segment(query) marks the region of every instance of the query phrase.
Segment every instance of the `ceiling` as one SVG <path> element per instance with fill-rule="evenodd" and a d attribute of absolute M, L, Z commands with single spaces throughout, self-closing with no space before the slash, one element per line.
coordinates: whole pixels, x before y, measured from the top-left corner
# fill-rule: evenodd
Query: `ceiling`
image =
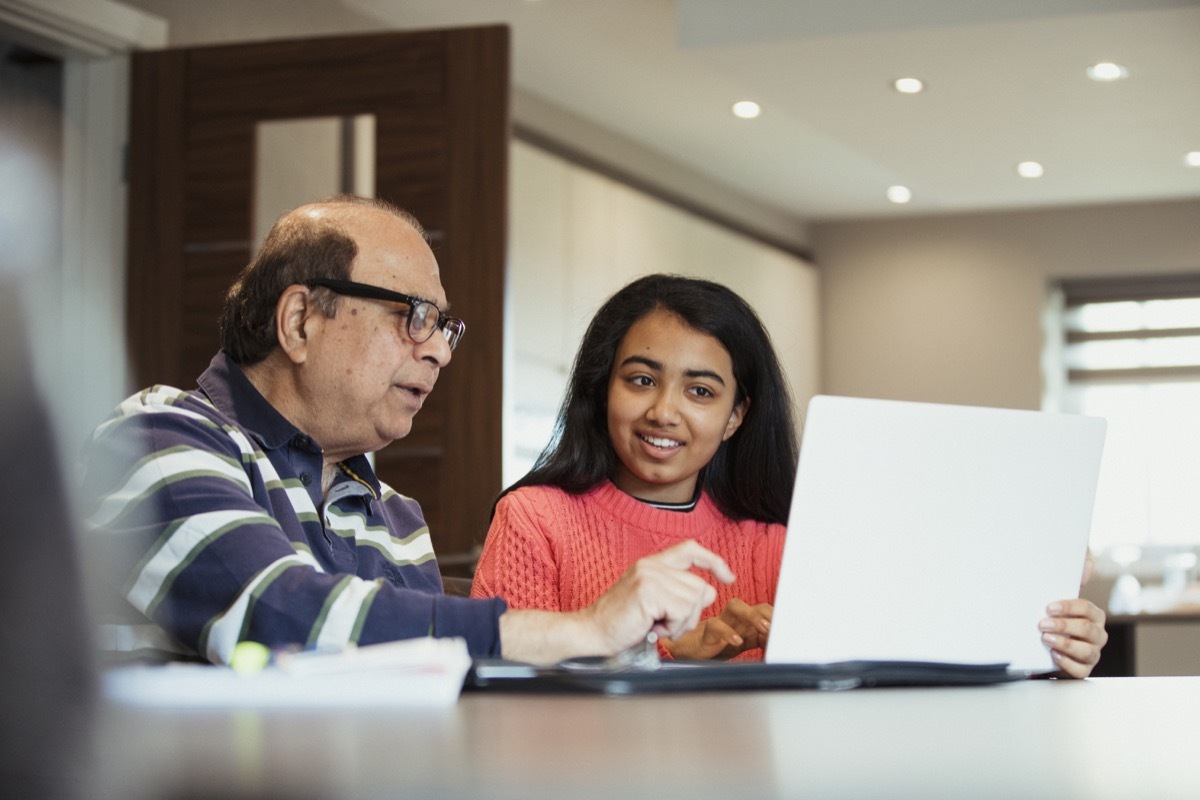
<path fill-rule="evenodd" d="M 1185 166 L 1185 153 L 1200 150 L 1200 0 L 442 0 L 209 0 L 124 0 L 130 4 L 237 36 L 241 17 L 257 12 L 276 35 L 294 35 L 331 8 L 387 30 L 507 22 L 513 35 L 513 82 L 520 92 L 603 128 L 739 197 L 752 199 L 754 208 L 802 223 L 886 216 L 1200 198 L 1200 167 Z M 1088 80 L 1084 70 L 1100 60 L 1127 66 L 1129 78 L 1109 84 Z M 755 120 L 737 119 L 729 108 L 743 98 L 760 102 L 763 114 Z M 900 95 L 890 83 L 903 76 L 919 77 L 928 87 L 921 95 Z M 895 206 L 884 197 L 888 187 L 899 184 L 912 189 L 911 203 Z M 1037 179 L 1020 178 L 1015 165 L 1028 159 L 1043 163 L 1045 174 Z"/>
<path fill-rule="evenodd" d="M 513 31 L 513 81 L 519 87 L 790 215 L 811 221 L 911 213 L 1007 209 L 1200 197 L 1200 167 L 1185 166 L 1185 153 L 1200 150 L 1200 1 L 1106 0 L 670 0 L 341 0 L 396 27 L 507 22 Z M 1127 66 L 1129 78 L 1108 84 L 1088 80 L 1084 69 L 1100 60 Z M 764 110 L 756 120 L 741 120 L 729 113 L 733 101 L 755 99 Z M 900 95 L 890 83 L 901 76 L 920 77 L 928 89 L 916 96 Z M 894 183 L 910 187 L 914 198 L 904 207 L 887 202 L 884 191 Z M 1024 160 L 1040 161 L 1046 172 L 1036 181 L 1017 176 L 1015 166 Z"/>

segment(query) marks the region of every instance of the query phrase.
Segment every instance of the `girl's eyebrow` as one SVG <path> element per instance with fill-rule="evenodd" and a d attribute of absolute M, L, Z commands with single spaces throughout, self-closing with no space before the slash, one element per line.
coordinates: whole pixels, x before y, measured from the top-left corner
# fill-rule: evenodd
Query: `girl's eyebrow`
<path fill-rule="evenodd" d="M 660 372 L 664 369 L 662 363 L 644 356 L 637 355 L 633 355 L 622 361 L 619 367 L 624 367 L 631 364 L 641 364 L 652 370 Z M 691 369 L 684 371 L 684 375 L 689 378 L 710 378 L 725 387 L 726 383 L 721 375 L 714 371 L 705 369 Z"/>
<path fill-rule="evenodd" d="M 633 355 L 621 362 L 620 367 L 624 367 L 631 364 L 641 364 L 653 370 L 661 372 L 663 370 L 663 366 L 661 362 L 643 356 Z"/>
<path fill-rule="evenodd" d="M 685 376 L 691 378 L 709 378 L 719 383 L 724 386 L 725 382 L 721 375 L 713 371 L 704 369 L 685 370 Z"/>

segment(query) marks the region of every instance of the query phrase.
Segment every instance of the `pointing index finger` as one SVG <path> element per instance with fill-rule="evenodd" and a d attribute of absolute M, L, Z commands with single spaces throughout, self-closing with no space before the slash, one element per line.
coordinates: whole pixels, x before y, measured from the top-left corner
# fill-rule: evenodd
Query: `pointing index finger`
<path fill-rule="evenodd" d="M 696 567 L 709 571 L 722 583 L 730 584 L 735 581 L 736 577 L 723 558 L 703 547 L 693 540 L 689 540 L 664 551 L 660 554 L 663 558 L 666 565 L 681 569 Z"/>

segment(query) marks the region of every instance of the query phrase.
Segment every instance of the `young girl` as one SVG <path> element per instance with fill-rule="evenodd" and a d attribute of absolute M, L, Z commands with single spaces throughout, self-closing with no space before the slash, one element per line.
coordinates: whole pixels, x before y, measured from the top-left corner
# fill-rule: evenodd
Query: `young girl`
<path fill-rule="evenodd" d="M 581 342 L 553 440 L 529 473 L 500 496 L 472 586 L 473 597 L 503 596 L 512 607 L 570 611 L 588 607 L 638 559 L 689 538 L 724 557 L 738 579 L 733 585 L 714 584 L 718 596 L 696 629 L 681 637 L 659 642 L 664 653 L 675 657 L 760 659 L 769 629 L 797 461 L 797 441 L 790 394 L 766 330 L 750 306 L 730 289 L 707 280 L 654 274 L 632 282 L 612 296 L 596 314 Z M 1085 600 L 1064 601 L 1042 627 L 1069 656 L 1059 662 L 1086 676 L 1097 659 L 1104 635 L 1101 612 Z"/>
<path fill-rule="evenodd" d="M 724 557 L 739 580 L 732 586 L 721 585 L 709 618 L 690 634 L 661 644 L 675 657 L 760 656 L 774 597 L 797 460 L 791 397 L 767 333 L 752 309 L 731 289 L 705 280 L 653 274 L 635 281 L 612 296 L 595 315 L 580 345 L 553 441 L 528 475 L 511 487 L 498 501 L 473 585 L 473 596 L 504 596 L 511 607 L 568 610 L 583 608 L 614 583 L 636 559 L 691 538 Z"/>

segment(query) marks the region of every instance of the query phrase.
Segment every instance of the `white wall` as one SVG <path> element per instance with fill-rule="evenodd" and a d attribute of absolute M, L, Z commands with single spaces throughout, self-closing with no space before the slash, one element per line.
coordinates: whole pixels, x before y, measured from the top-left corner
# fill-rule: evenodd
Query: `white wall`
<path fill-rule="evenodd" d="M 55 417 L 63 459 L 73 461 L 84 438 L 128 391 L 124 346 L 125 196 L 123 181 L 123 150 L 127 139 L 129 50 L 159 47 L 166 43 L 166 22 L 110 0 L 0 0 L 0 31 L 14 42 L 62 59 L 61 79 L 50 97 L 23 97 L 6 90 L 0 98 L 0 120 L 4 120 L 0 149 L 0 271 L 18 274 L 28 314 L 38 381 Z"/>
<path fill-rule="evenodd" d="M 22 68 L 6 64 L 0 105 L 0 273 L 11 277 L 22 298 L 39 387 L 58 424 L 58 440 L 64 461 L 73 461 L 87 435 L 128 392 L 124 346 L 124 193 L 121 181 L 121 151 L 125 140 L 127 59 L 68 56 L 60 69 L 47 66 L 28 69 L 34 74 L 55 70 L 59 76 L 47 95 L 19 90 Z"/>
<path fill-rule="evenodd" d="M 63 290 L 59 268 L 62 246 L 58 221 L 62 216 L 63 134 L 62 101 L 63 67 L 58 63 L 23 65 L 8 61 L 9 44 L 0 40 L 0 222 L 0 274 L 8 280 L 7 286 L 20 285 L 32 342 L 57 342 L 57 314 L 49 314 Z M 62 358 L 57 348 L 46 346 L 37 361 Z"/>
<path fill-rule="evenodd" d="M 56 397 L 64 434 L 64 447 L 72 451 L 131 389 L 125 345 L 125 274 L 126 196 L 123 172 L 123 152 L 127 139 L 129 59 L 125 55 L 105 58 L 71 59 L 66 65 L 64 145 L 64 189 L 61 318 L 64 360 L 56 378 L 71 391 Z"/>
<path fill-rule="evenodd" d="M 654 272 L 686 274 L 718 281 L 737 291 L 758 311 L 775 342 L 794 395 L 801 407 L 817 389 L 820 359 L 817 271 L 809 264 L 783 252 L 715 226 L 621 184 L 518 141 L 511 149 L 509 272 L 505 378 L 505 484 L 520 478 L 549 438 L 553 419 L 561 399 L 575 350 L 592 315 L 608 296 L 638 275 Z"/>
<path fill-rule="evenodd" d="M 1033 211 L 814 224 L 810 228 L 814 257 L 821 270 L 823 364 L 822 391 L 839 394 L 1036 409 L 1042 400 L 1041 352 L 1043 345 L 1042 317 L 1048 281 L 1058 278 L 1200 270 L 1200 200 Z"/>

